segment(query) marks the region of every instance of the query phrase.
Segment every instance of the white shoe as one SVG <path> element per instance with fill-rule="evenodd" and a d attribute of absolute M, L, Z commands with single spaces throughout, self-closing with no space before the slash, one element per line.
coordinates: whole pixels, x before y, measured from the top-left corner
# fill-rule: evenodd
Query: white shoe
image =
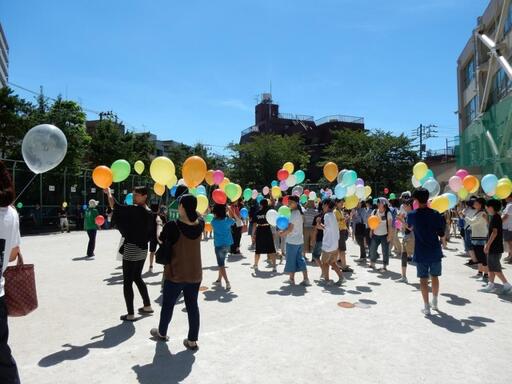
<path fill-rule="evenodd" d="M 508 286 L 504 286 L 501 292 L 501 294 L 508 294 L 512 293 L 512 285 L 509 284 Z"/>
<path fill-rule="evenodd" d="M 408 283 L 408 279 L 405 277 L 403 276 L 399 279 L 395 281 L 398 283 L 406 283 L 406 284 Z"/>
<path fill-rule="evenodd" d="M 484 288 L 480 289 L 479 288 L 479 292 L 490 293 L 495 293 L 497 290 L 494 284 L 487 284 Z"/>
<path fill-rule="evenodd" d="M 216 287 L 221 286 L 221 281 L 216 280 L 217 281 L 215 281 L 211 284 L 214 286 L 218 286 Z"/>
<path fill-rule="evenodd" d="M 430 316 L 431 314 L 430 307 L 426 308 L 424 308 L 420 311 L 426 316 Z"/>

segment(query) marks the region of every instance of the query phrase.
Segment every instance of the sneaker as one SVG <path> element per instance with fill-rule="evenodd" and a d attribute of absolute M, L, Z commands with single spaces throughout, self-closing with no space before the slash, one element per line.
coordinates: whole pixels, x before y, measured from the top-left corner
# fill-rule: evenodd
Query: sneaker
<path fill-rule="evenodd" d="M 431 314 L 430 307 L 425 307 L 427 308 L 424 308 L 420 311 L 426 316 L 430 316 Z"/>
<path fill-rule="evenodd" d="M 226 288 L 225 286 L 226 291 L 230 291 L 231 290 L 231 286 L 229 282 L 227 283 L 226 284 Z"/>
<path fill-rule="evenodd" d="M 431 309 L 437 311 L 439 311 L 438 307 L 438 303 L 437 299 L 433 299 L 432 303 L 431 304 Z"/>
<path fill-rule="evenodd" d="M 253 269 L 257 271 L 258 270 L 258 266 L 257 265 L 253 265 L 252 267 L 251 265 L 251 269 Z"/>
<path fill-rule="evenodd" d="M 343 270 L 341 271 L 345 272 L 350 273 L 354 272 L 354 270 L 348 266 L 345 267 L 341 269 Z"/>
<path fill-rule="evenodd" d="M 221 281 L 217 280 L 213 282 L 212 285 L 217 287 L 220 286 L 221 286 Z"/>
<path fill-rule="evenodd" d="M 157 328 L 154 328 L 150 330 L 151 337 L 152 336 L 156 339 L 162 341 L 169 341 L 169 336 L 164 336 L 160 335 L 160 334 Z"/>
<path fill-rule="evenodd" d="M 346 280 L 342 277 L 341 276 L 335 284 L 336 286 L 340 287 L 345 281 Z"/>
<path fill-rule="evenodd" d="M 300 284 L 303 286 L 307 287 L 311 286 L 311 284 L 309 280 L 310 279 L 307 279 L 303 280 Z"/>
<path fill-rule="evenodd" d="M 496 288 L 494 284 L 487 284 L 484 288 L 480 289 L 479 288 L 479 292 L 490 293 L 494 293 L 496 292 Z"/>
<path fill-rule="evenodd" d="M 408 283 L 408 279 L 406 277 L 402 276 L 402 277 L 395 281 L 398 283 L 406 283 L 406 284 Z"/>

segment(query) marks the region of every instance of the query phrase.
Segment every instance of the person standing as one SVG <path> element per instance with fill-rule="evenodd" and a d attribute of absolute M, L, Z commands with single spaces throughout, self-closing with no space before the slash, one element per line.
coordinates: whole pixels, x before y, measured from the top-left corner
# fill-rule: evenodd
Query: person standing
<path fill-rule="evenodd" d="M 508 257 L 504 260 L 509 263 L 512 263 L 512 193 L 506 199 L 506 206 L 504 209 L 502 217 L 503 225 L 503 234 L 504 242 L 507 243 L 508 249 Z"/>
<path fill-rule="evenodd" d="M 254 236 L 253 237 L 254 228 L 256 227 L 257 215 L 260 208 L 258 203 L 256 202 L 258 201 L 253 201 L 250 207 L 249 212 L 249 220 L 248 235 L 251 236 L 251 244 L 248 249 L 252 251 L 253 250 L 255 250 L 255 245 L 256 247 Z"/>
<path fill-rule="evenodd" d="M 193 195 L 185 194 L 180 197 L 178 206 L 179 216 L 177 220 L 168 222 L 164 227 L 159 239 L 169 244 L 172 248 L 170 263 L 165 265 L 164 270 L 165 281 L 164 285 L 162 306 L 158 328 L 151 329 L 150 334 L 158 340 L 169 341 L 167 334 L 169 325 L 172 319 L 174 307 L 179 296 L 183 292 L 188 318 L 189 328 L 188 337 L 182 342 L 187 349 L 195 350 L 199 348 L 197 344 L 200 322 L 200 316 L 198 304 L 198 296 L 200 284 L 202 280 L 201 237 L 203 231 L 204 223 L 199 217 L 196 211 L 197 207 L 197 200 Z"/>
<path fill-rule="evenodd" d="M 408 283 L 407 274 L 407 266 L 410 259 L 411 261 L 414 251 L 414 234 L 411 229 L 407 223 L 407 216 L 413 209 L 413 204 L 412 200 L 408 200 L 403 203 L 403 211 L 397 216 L 397 220 L 403 224 L 404 230 L 403 242 L 401 247 L 402 251 L 401 258 L 401 278 L 395 281 L 402 283 Z"/>
<path fill-rule="evenodd" d="M 226 272 L 225 264 L 225 260 L 229 250 L 233 243 L 233 239 L 232 228 L 236 221 L 226 215 L 226 205 L 215 204 L 212 211 L 214 216 L 214 218 L 211 223 L 213 228 L 214 236 L 214 246 L 217 262 L 219 269 L 218 277 L 214 284 L 216 286 L 222 286 L 222 278 L 224 278 L 226 285 L 226 290 L 228 291 L 232 289 Z"/>
<path fill-rule="evenodd" d="M 286 262 L 284 272 L 289 274 L 289 280 L 286 282 L 294 286 L 295 282 L 295 272 L 303 272 L 303 280 L 301 285 L 306 286 L 311 286 L 308 276 L 306 262 L 303 253 L 303 246 L 304 242 L 303 229 L 304 224 L 303 219 L 303 214 L 299 204 L 299 197 L 294 195 L 289 197 L 288 204 L 291 211 L 291 216 L 289 222 L 288 228 L 280 233 L 281 237 L 286 241 Z"/>
<path fill-rule="evenodd" d="M 473 206 L 476 212 L 472 217 L 466 217 L 466 222 L 471 226 L 471 242 L 474 254 L 478 263 L 478 270 L 477 277 L 481 277 L 483 281 L 487 281 L 488 277 L 487 258 L 484 252 L 484 248 L 488 235 L 488 218 L 485 209 L 485 199 L 481 198 L 478 198 L 474 200 Z"/>
<path fill-rule="evenodd" d="M 313 220 L 313 227 L 312 238 L 313 242 L 312 257 L 312 261 L 315 262 L 321 269 L 322 265 L 320 260 L 321 258 L 322 249 L 323 233 L 323 203 L 319 202 L 318 206 L 317 213 Z M 323 274 L 322 272 L 320 278 L 322 278 Z"/>
<path fill-rule="evenodd" d="M 377 259 L 377 254 L 378 246 L 381 245 L 383 257 L 383 267 L 378 271 L 383 272 L 387 271 L 387 267 L 389 264 L 389 251 L 393 228 L 392 223 L 392 215 L 388 207 L 387 201 L 383 198 L 379 198 L 377 204 L 377 209 L 372 212 L 373 215 L 378 215 L 380 218 L 380 222 L 377 228 L 370 232 L 371 239 L 370 248 L 370 268 L 375 268 L 375 263 Z"/>
<path fill-rule="evenodd" d="M 341 264 L 341 268 L 343 272 L 353 272 L 352 268 L 347 265 L 346 258 L 346 242 L 349 236 L 347 221 L 344 210 L 345 200 L 343 199 L 336 199 L 336 207 L 334 211 L 335 217 L 336 217 L 340 233 L 339 238 L 338 253 L 339 251 L 338 259 Z"/>
<path fill-rule="evenodd" d="M 417 270 L 417 275 L 420 280 L 420 288 L 424 304 L 422 313 L 427 316 L 431 314 L 430 309 L 438 310 L 439 281 L 442 271 L 442 253 L 441 244 L 439 238 L 444 236 L 445 230 L 445 222 L 442 216 L 436 211 L 428 207 L 429 191 L 424 188 L 419 188 L 413 192 L 413 199 L 418 202 L 418 209 L 407 214 L 407 225 L 411 228 L 414 233 L 415 240 L 414 255 L 413 259 L 416 264 Z M 432 284 L 432 292 L 433 296 L 431 305 L 429 302 L 429 277 L 431 278 Z"/>
<path fill-rule="evenodd" d="M 97 209 L 98 201 L 91 199 L 87 208 L 84 215 L 84 228 L 86 231 L 89 239 L 87 248 L 86 257 L 92 257 L 96 255 L 94 253 L 95 249 L 95 243 L 97 231 L 99 227 L 96 223 L 96 218 L 99 214 Z"/>
<path fill-rule="evenodd" d="M 230 253 L 233 255 L 241 255 L 240 248 L 240 244 L 242 232 L 243 222 L 240 213 L 240 206 L 236 200 L 230 205 L 229 209 L 229 213 L 234 222 L 231 229 L 232 231 L 232 237 L 233 241 L 230 247 Z"/>
<path fill-rule="evenodd" d="M 313 249 L 313 245 L 315 242 L 314 233 L 313 235 L 314 229 L 314 224 L 315 226 L 314 220 L 318 213 L 317 208 L 316 210 L 314 201 L 308 200 L 305 206 L 304 215 L 304 226 L 303 230 L 304 236 L 304 247 L 303 251 L 306 262 L 308 261 L 306 257 L 307 253 L 312 253 Z"/>
<path fill-rule="evenodd" d="M 3 275 L 7 267 L 9 262 L 16 260 L 20 251 L 20 241 L 19 218 L 17 211 L 12 205 L 15 199 L 15 191 L 10 174 L 8 172 L 3 162 L 0 161 L 0 383 L 4 384 L 19 384 L 20 382 L 17 366 L 8 343 L 8 338 L 9 334 L 7 309 L 5 302 L 5 294 L 4 290 L 5 282 Z"/>
<path fill-rule="evenodd" d="M 63 205 L 59 208 L 58 213 L 59 221 L 61 233 L 63 233 L 65 229 L 68 234 L 70 231 L 67 208 Z"/>
<path fill-rule="evenodd" d="M 359 203 L 358 207 L 352 210 L 351 214 L 354 225 L 355 240 L 359 246 L 360 250 L 360 257 L 356 261 L 360 263 L 365 262 L 367 257 L 366 252 L 365 240 L 367 231 L 368 219 L 369 216 L 366 207 L 366 203 L 363 201 Z"/>
<path fill-rule="evenodd" d="M 271 228 L 266 218 L 266 214 L 269 209 L 268 204 L 268 200 L 265 199 L 260 202 L 260 208 L 256 215 L 255 225 L 253 228 L 253 240 L 255 244 L 255 256 L 253 269 L 258 270 L 258 266 L 261 254 L 267 254 L 273 265 L 273 272 L 277 272 L 276 265 L 276 250 L 273 236 Z"/>
<path fill-rule="evenodd" d="M 144 315 L 148 315 L 153 313 L 147 287 L 142 278 L 142 272 L 148 251 L 148 243 L 151 239 L 154 219 L 152 213 L 146 204 L 148 191 L 146 187 L 139 186 L 133 189 L 133 199 L 134 205 L 128 206 L 117 203 L 114 199 L 109 188 L 105 189 L 110 206 L 113 210 L 113 220 L 124 239 L 119 251 L 122 255 L 123 285 L 123 291 L 128 314 L 120 316 L 120 319 L 124 321 L 136 321 L 134 313 L 134 300 L 133 283 L 135 283 L 143 300 L 143 307 L 138 309 L 139 314 Z"/>
<path fill-rule="evenodd" d="M 321 284 L 332 285 L 333 283 L 329 278 L 329 268 L 331 267 L 337 274 L 339 278 L 335 285 L 341 286 L 344 280 L 342 272 L 337 263 L 339 244 L 339 238 L 340 234 L 339 227 L 336 217 L 333 211 L 336 205 L 335 201 L 329 199 L 323 203 L 323 210 L 324 214 L 323 218 L 324 224 L 322 224 L 323 228 L 322 253 L 321 257 L 322 269 L 322 278 L 320 281 Z"/>
<path fill-rule="evenodd" d="M 484 252 L 487 256 L 489 273 L 489 283 L 482 289 L 479 290 L 482 292 L 496 292 L 496 288 L 494 282 L 496 276 L 503 282 L 503 288 L 500 294 L 507 294 L 512 292 L 512 285 L 507 280 L 503 273 L 500 261 L 501 256 L 504 250 L 503 245 L 503 229 L 501 217 L 499 213 L 501 206 L 500 200 L 491 199 L 486 202 L 486 208 L 488 213 L 491 218 L 489 224 L 488 239 L 484 247 Z"/>
<path fill-rule="evenodd" d="M 476 214 L 476 210 L 474 208 L 474 202 L 476 197 L 472 196 L 469 201 L 466 202 L 466 207 L 460 212 L 460 216 L 464 218 L 464 247 L 467 254 L 471 259 L 465 265 L 472 265 L 479 264 L 475 254 L 472 243 L 472 232 L 469 220 Z"/>

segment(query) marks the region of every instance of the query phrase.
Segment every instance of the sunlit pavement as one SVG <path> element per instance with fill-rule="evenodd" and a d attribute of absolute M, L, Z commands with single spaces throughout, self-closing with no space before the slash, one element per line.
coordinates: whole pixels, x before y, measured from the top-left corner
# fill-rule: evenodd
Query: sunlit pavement
<path fill-rule="evenodd" d="M 122 323 L 118 317 L 126 312 L 122 291 L 122 274 L 114 254 L 120 238 L 117 231 L 100 231 L 97 239 L 96 258 L 84 260 L 87 238 L 84 232 L 28 237 L 22 238 L 22 249 L 27 263 L 35 263 L 40 308 L 25 318 L 10 318 L 10 341 L 23 383 L 191 383 L 442 383 L 504 383 L 512 377 L 512 297 L 476 292 L 482 285 L 472 277 L 476 272 L 463 264 L 466 260 L 455 250 L 446 252 L 441 281 L 440 312 L 426 319 L 420 312 L 422 305 L 414 266 L 409 267 L 409 285 L 394 282 L 399 277 L 400 259 L 391 259 L 390 272 L 383 275 L 354 264 L 359 249 L 349 240 L 349 260 L 355 270 L 343 287 L 291 287 L 285 284 L 284 262 L 274 275 L 262 261 L 257 275 L 250 268 L 254 253 L 244 250 L 244 256 L 230 258 L 228 272 L 232 286 L 232 292 L 210 286 L 217 274 L 212 241 L 203 242 L 204 291 L 200 295 L 201 327 L 199 338 L 200 350 L 193 354 L 182 346 L 188 327 L 182 299 L 177 306 L 170 328 L 170 343 L 156 342 L 150 338 L 149 330 L 158 324 L 160 295 L 161 266 L 155 266 L 156 274 L 144 274 L 156 314 L 132 323 Z M 317 280 L 320 273 L 318 267 L 308 266 L 311 280 Z M 454 240 L 449 247 L 461 249 L 460 240 Z M 137 308 L 143 305 L 134 285 Z M 512 267 L 507 264 L 505 272 L 512 280 Z M 247 249 L 248 237 L 243 235 L 243 250 Z"/>

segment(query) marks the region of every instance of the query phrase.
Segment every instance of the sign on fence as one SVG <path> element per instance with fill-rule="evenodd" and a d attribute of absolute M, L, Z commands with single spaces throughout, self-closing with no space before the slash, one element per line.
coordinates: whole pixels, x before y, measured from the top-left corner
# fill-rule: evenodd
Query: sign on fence
<path fill-rule="evenodd" d="M 54 192 L 55 190 L 55 186 L 53 185 L 49 185 L 49 190 L 50 192 Z"/>

